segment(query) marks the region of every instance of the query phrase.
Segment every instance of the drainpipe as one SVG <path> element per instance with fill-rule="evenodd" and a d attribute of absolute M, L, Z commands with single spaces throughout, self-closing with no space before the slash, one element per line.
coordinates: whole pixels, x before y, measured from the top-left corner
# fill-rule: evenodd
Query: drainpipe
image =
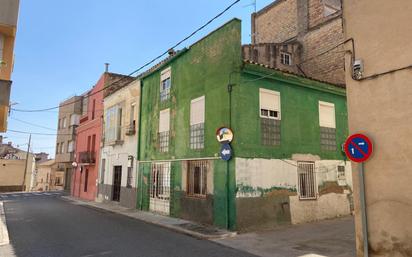
<path fill-rule="evenodd" d="M 143 210 L 143 192 L 142 188 L 143 182 L 143 173 L 140 169 L 140 151 L 141 145 L 140 147 L 141 141 L 141 124 L 142 104 L 142 96 L 143 90 L 142 92 L 143 86 L 143 82 L 144 81 L 140 80 L 140 85 L 139 104 L 139 116 L 138 133 L 137 160 L 139 163 L 139 168 L 138 166 L 140 176 L 139 177 L 140 185 L 140 210 Z M 139 190 L 139 189 L 137 186 L 138 190 Z"/>

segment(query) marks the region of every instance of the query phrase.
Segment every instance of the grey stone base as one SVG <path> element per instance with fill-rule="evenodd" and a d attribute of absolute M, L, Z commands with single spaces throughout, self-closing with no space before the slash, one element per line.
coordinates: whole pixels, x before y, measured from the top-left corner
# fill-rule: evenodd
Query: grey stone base
<path fill-rule="evenodd" d="M 121 187 L 120 195 L 120 199 L 119 203 L 123 206 L 129 208 L 136 208 L 137 202 L 137 189 L 135 188 Z M 99 190 L 98 194 L 101 195 L 103 202 L 112 202 L 112 195 L 113 185 L 101 184 L 99 184 Z"/>

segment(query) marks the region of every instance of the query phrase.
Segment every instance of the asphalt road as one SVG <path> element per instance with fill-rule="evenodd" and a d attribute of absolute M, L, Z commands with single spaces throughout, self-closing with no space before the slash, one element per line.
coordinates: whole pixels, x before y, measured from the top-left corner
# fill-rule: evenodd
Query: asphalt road
<path fill-rule="evenodd" d="M 75 205 L 62 199 L 59 194 L 44 194 L 18 194 L 6 196 L 0 195 L 0 200 L 4 201 L 10 240 L 17 257 L 92 257 L 96 256 L 133 257 L 187 257 L 191 256 L 202 257 L 253 257 L 253 255 L 243 252 L 208 241 L 194 238 L 123 216 L 83 206 Z"/>

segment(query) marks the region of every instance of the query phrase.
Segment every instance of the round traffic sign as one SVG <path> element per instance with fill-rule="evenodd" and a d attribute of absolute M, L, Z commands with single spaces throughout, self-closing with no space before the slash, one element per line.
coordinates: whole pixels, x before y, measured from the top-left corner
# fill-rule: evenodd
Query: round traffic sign
<path fill-rule="evenodd" d="M 344 150 L 346 154 L 349 159 L 355 162 L 363 162 L 367 160 L 371 155 L 373 151 L 373 148 L 371 140 L 366 136 L 362 134 L 354 134 L 349 137 L 346 141 L 344 145 Z"/>

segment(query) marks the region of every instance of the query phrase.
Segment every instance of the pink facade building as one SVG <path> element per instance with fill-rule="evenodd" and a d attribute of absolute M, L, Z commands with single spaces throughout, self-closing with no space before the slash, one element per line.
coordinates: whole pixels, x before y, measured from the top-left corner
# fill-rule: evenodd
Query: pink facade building
<path fill-rule="evenodd" d="M 80 123 L 76 130 L 75 158 L 77 166 L 72 177 L 72 185 L 71 194 L 76 197 L 89 200 L 94 200 L 97 196 L 97 184 L 100 160 L 100 151 L 103 134 L 103 98 L 129 82 L 134 78 L 118 74 L 105 72 L 100 78 L 96 85 L 89 91 L 82 96 L 82 114 L 80 118 Z"/>
<path fill-rule="evenodd" d="M 96 181 L 98 177 L 99 152 L 102 133 L 103 96 L 103 90 L 105 82 L 106 73 L 104 73 L 92 90 L 83 95 L 82 114 L 79 125 L 76 131 L 76 146 L 75 155 L 77 166 L 72 177 L 72 195 L 83 199 L 94 200 L 97 194 Z"/>

